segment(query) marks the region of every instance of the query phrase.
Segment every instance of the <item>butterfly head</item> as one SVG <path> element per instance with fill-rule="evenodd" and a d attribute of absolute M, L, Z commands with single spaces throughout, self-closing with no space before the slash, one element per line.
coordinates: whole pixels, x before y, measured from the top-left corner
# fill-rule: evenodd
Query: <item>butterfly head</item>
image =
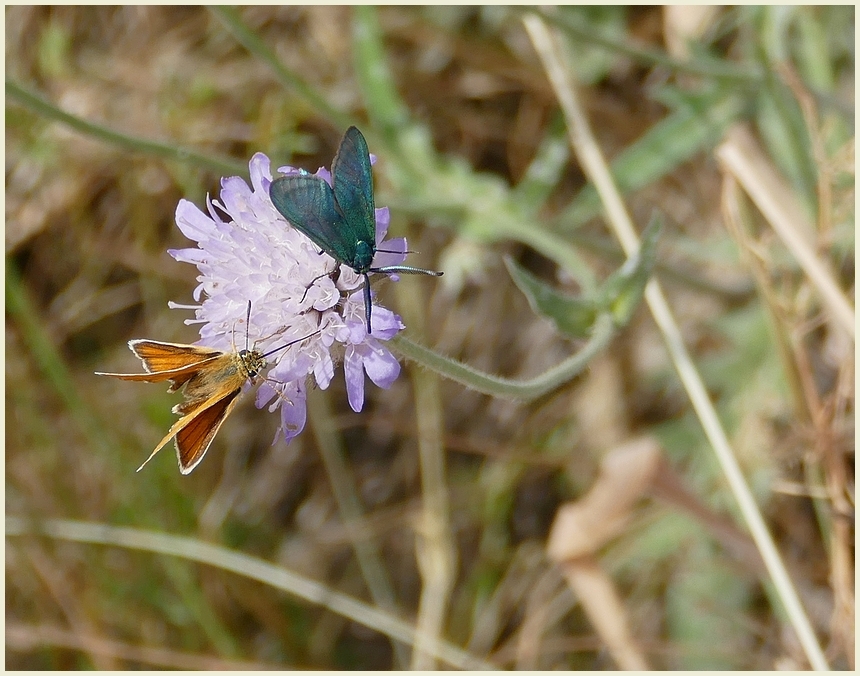
<path fill-rule="evenodd" d="M 258 350 L 242 349 L 238 351 L 238 357 L 242 367 L 249 380 L 253 383 L 259 375 L 267 366 L 268 362 L 264 355 Z"/>

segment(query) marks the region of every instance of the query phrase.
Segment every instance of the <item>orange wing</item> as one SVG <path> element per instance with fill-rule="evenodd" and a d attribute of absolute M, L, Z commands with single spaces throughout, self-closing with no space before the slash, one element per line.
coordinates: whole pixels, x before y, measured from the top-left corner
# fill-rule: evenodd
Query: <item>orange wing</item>
<path fill-rule="evenodd" d="M 237 401 L 241 390 L 236 390 L 201 411 L 181 430 L 176 435 L 175 442 L 180 470 L 182 474 L 188 474 L 199 464 L 221 426 L 232 410 Z"/>
<path fill-rule="evenodd" d="M 147 372 L 154 373 L 173 371 L 200 364 L 221 355 L 222 351 L 207 347 L 171 343 L 141 339 L 135 339 L 128 342 L 129 347 L 143 363 Z"/>
<path fill-rule="evenodd" d="M 171 438 L 176 437 L 176 448 L 181 472 L 186 475 L 199 463 L 221 425 L 231 410 L 242 389 L 237 389 L 223 394 L 219 394 L 205 401 L 192 411 L 175 422 L 149 456 L 137 470 L 139 472 L 167 443 Z M 185 428 L 190 428 L 188 433 L 184 434 Z"/>
<path fill-rule="evenodd" d="M 170 391 L 176 391 L 205 365 L 224 355 L 221 351 L 210 348 L 143 340 L 133 340 L 128 342 L 130 349 L 141 359 L 147 372 L 143 374 L 131 374 L 96 372 L 96 375 L 102 375 L 130 381 L 157 382 L 171 381 Z"/>

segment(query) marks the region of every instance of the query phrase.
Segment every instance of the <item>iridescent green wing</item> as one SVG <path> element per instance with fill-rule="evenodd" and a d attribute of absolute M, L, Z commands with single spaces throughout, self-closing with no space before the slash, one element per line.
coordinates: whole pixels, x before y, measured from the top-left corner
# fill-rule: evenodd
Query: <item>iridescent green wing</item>
<path fill-rule="evenodd" d="M 347 223 L 338 211 L 332 189 L 325 180 L 306 174 L 297 174 L 278 178 L 273 181 L 270 188 L 270 197 L 275 207 L 291 225 L 304 234 L 323 250 L 337 260 L 351 266 L 355 257 L 355 239 L 351 237 Z"/>
<path fill-rule="evenodd" d="M 346 223 L 350 237 L 356 242 L 366 242 L 375 253 L 376 245 L 375 212 L 372 171 L 367 143 L 359 130 L 353 126 L 347 130 L 332 164 L 332 182 L 335 201 Z M 371 261 L 367 261 L 365 265 L 369 267 Z"/>

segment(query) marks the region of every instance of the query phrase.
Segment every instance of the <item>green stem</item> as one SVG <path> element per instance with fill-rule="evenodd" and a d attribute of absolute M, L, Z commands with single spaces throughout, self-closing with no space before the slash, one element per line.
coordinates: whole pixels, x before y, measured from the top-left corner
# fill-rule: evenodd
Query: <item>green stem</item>
<path fill-rule="evenodd" d="M 250 28 L 242 20 L 237 9 L 233 7 L 219 6 L 208 8 L 249 52 L 267 64 L 273 71 L 281 83 L 288 89 L 294 91 L 335 126 L 344 129 L 352 124 L 350 116 L 335 108 L 311 86 L 283 65 L 276 55 L 260 38 L 257 33 Z"/>
<path fill-rule="evenodd" d="M 65 124 L 79 132 L 132 151 L 192 164 L 227 175 L 241 175 L 247 173 L 247 165 L 228 158 L 208 155 L 180 146 L 175 143 L 163 143 L 129 135 L 83 119 L 62 110 L 39 95 L 8 79 L 5 88 L 6 96 L 34 112 L 45 117 Z"/>
<path fill-rule="evenodd" d="M 396 336 L 388 343 L 403 356 L 469 388 L 492 396 L 530 401 L 557 388 L 579 374 L 588 364 L 592 358 L 607 346 L 616 331 L 613 322 L 608 313 L 598 316 L 591 338 L 580 351 L 537 377 L 525 380 L 515 380 L 493 375 L 487 374 L 462 363 L 441 355 L 402 336 Z"/>

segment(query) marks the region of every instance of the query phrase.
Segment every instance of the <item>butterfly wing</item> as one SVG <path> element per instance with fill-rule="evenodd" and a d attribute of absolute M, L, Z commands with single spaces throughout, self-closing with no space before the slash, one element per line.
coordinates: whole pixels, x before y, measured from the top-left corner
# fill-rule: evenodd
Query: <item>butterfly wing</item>
<path fill-rule="evenodd" d="M 131 374 L 96 372 L 96 375 L 103 375 L 131 381 L 156 382 L 171 381 L 170 391 L 176 391 L 186 382 L 197 374 L 203 366 L 225 354 L 212 348 L 145 340 L 133 340 L 128 342 L 130 349 L 141 359 L 147 372 L 143 374 Z"/>
<path fill-rule="evenodd" d="M 354 240 L 367 242 L 374 250 L 376 245 L 375 216 L 372 171 L 367 143 L 360 131 L 352 125 L 346 132 L 332 164 L 332 180 L 334 196 L 348 227 L 349 234 Z"/>
<path fill-rule="evenodd" d="M 348 235 L 347 225 L 337 209 L 332 189 L 325 180 L 312 175 L 302 174 L 281 177 L 274 180 L 270 188 L 270 197 L 277 210 L 296 228 L 332 257 L 341 262 L 351 264 L 354 257 L 355 244 Z"/>
<path fill-rule="evenodd" d="M 237 389 L 209 406 L 202 409 L 191 419 L 187 425 L 177 432 L 175 442 L 180 470 L 182 474 L 188 474 L 198 465 L 207 451 L 212 441 L 238 400 L 241 390 Z"/>
<path fill-rule="evenodd" d="M 202 363 L 221 354 L 220 350 L 208 347 L 137 339 L 129 341 L 129 347 L 143 363 L 145 368 L 148 372 L 155 373 L 175 370 Z"/>
<path fill-rule="evenodd" d="M 225 394 L 221 393 L 202 403 L 195 409 L 175 422 L 148 457 L 137 469 L 138 473 L 172 438 L 176 437 L 176 447 L 181 472 L 186 475 L 199 463 L 224 420 L 233 408 L 241 389 L 236 389 Z"/>

